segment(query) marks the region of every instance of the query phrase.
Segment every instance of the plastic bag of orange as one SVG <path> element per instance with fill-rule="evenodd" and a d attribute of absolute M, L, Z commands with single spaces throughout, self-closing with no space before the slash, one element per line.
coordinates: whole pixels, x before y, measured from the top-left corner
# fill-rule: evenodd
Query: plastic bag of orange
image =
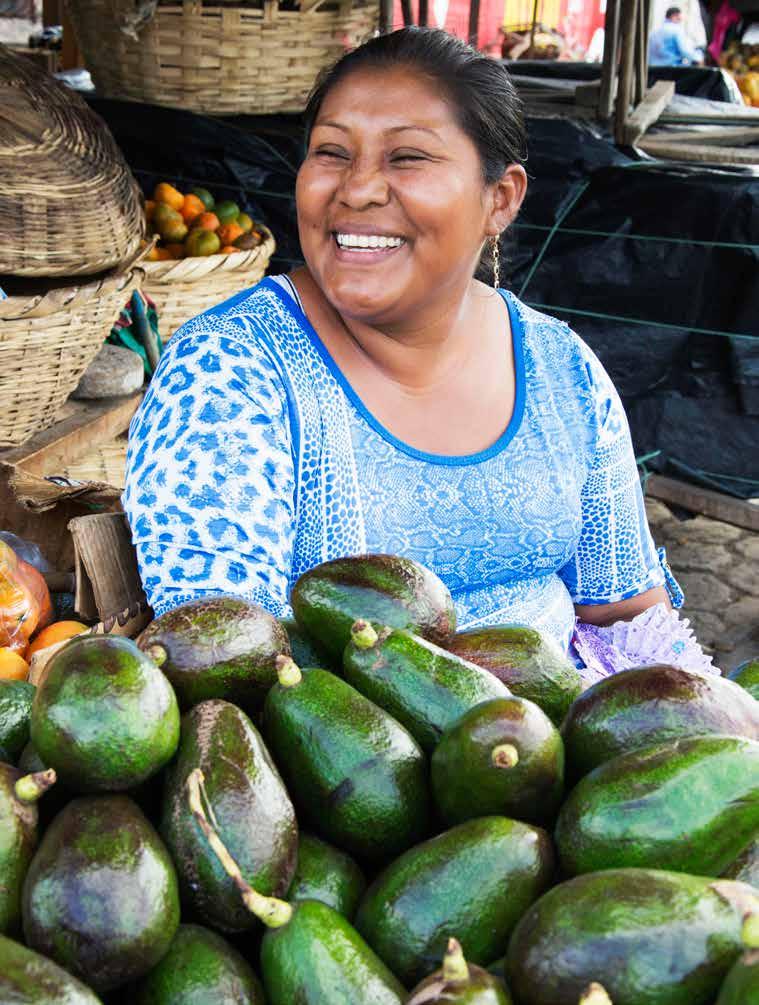
<path fill-rule="evenodd" d="M 4 541 L 0 541 L 0 647 L 6 647 L 24 653 L 30 638 L 36 630 L 45 626 L 53 620 L 53 610 L 50 595 L 43 576 L 32 566 L 18 558 L 16 554 Z"/>

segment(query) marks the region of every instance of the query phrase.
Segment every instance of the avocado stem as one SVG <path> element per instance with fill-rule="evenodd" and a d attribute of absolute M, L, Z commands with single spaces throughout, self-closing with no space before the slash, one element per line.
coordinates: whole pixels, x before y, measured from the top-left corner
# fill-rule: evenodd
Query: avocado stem
<path fill-rule="evenodd" d="M 37 801 L 48 789 L 54 785 L 57 779 L 56 773 L 52 768 L 34 773 L 23 776 L 16 781 L 14 788 L 16 798 L 24 802 L 32 803 Z"/>
<path fill-rule="evenodd" d="M 578 1005 L 613 1005 L 612 1000 L 603 986 L 596 982 L 592 982 L 585 990 L 579 1000 Z"/>
<path fill-rule="evenodd" d="M 506 743 L 495 746 L 491 753 L 491 762 L 494 767 L 501 769 L 509 769 L 515 767 L 519 761 L 519 754 L 517 748 L 511 744 Z"/>
<path fill-rule="evenodd" d="M 279 684 L 287 688 L 298 685 L 302 679 L 301 671 L 293 659 L 287 655 L 281 654 L 276 656 L 275 664 Z"/>
<path fill-rule="evenodd" d="M 455 938 L 449 938 L 446 951 L 443 959 L 442 970 L 443 979 L 445 982 L 460 983 L 469 980 L 469 969 L 465 959 L 461 945 Z"/>
<path fill-rule="evenodd" d="M 759 948 L 759 914 L 755 913 L 749 913 L 744 919 L 741 931 L 741 938 L 744 945 L 747 949 L 755 950 Z"/>
<path fill-rule="evenodd" d="M 189 807 L 215 855 L 227 874 L 235 884 L 247 909 L 257 917 L 269 928 L 277 928 L 289 923 L 294 909 L 286 902 L 275 898 L 262 896 L 250 886 L 244 878 L 239 867 L 215 830 L 209 822 L 201 800 L 201 789 L 204 783 L 204 776 L 201 769 L 195 768 L 188 777 L 187 784 L 189 792 Z"/>
<path fill-rule="evenodd" d="M 353 624 L 351 630 L 351 639 L 355 646 L 360 649 L 368 649 L 373 647 L 378 642 L 378 634 L 370 623 L 363 619 L 358 619 Z"/>
<path fill-rule="evenodd" d="M 151 645 L 144 651 L 146 656 L 154 662 L 159 669 L 164 665 L 168 658 L 168 654 L 166 649 L 161 645 L 156 643 Z"/>

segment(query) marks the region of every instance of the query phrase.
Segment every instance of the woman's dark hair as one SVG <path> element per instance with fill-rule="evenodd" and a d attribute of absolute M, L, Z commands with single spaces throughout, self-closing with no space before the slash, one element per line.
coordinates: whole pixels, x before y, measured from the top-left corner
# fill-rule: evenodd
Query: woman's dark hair
<path fill-rule="evenodd" d="M 505 67 L 498 61 L 483 55 L 459 39 L 439 29 L 409 27 L 373 38 L 345 55 L 320 75 L 309 98 L 305 113 L 306 141 L 327 93 L 355 70 L 409 68 L 429 77 L 447 93 L 460 126 L 476 146 L 480 157 L 486 184 L 499 179 L 508 165 L 527 161 L 526 136 L 521 102 Z"/>

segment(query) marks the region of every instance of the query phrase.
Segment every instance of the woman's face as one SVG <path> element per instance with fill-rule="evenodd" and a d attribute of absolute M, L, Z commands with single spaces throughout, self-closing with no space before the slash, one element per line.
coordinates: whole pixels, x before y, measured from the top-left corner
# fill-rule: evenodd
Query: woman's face
<path fill-rule="evenodd" d="M 438 85 L 406 68 L 390 71 L 356 70 L 327 93 L 312 131 L 307 155 L 297 177 L 296 194 L 300 240 L 307 266 L 327 298 L 342 315 L 373 325 L 419 321 L 468 289 L 485 238 L 502 230 L 516 214 L 525 185 L 485 185 L 477 148 L 458 124 Z"/>

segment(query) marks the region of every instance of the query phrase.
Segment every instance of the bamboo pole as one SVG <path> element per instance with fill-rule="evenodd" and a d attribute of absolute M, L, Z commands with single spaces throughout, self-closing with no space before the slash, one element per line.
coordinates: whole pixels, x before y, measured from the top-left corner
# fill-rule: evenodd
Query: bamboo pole
<path fill-rule="evenodd" d="M 625 0 L 621 7 L 620 34 L 621 56 L 619 84 L 616 101 L 615 118 L 615 141 L 621 145 L 625 143 L 625 126 L 630 107 L 633 84 L 635 53 L 636 28 L 638 8 L 638 0 Z"/>
<path fill-rule="evenodd" d="M 610 120 L 612 113 L 616 88 L 618 55 L 619 51 L 619 0 L 607 0 L 604 35 L 604 46 L 598 110 L 598 117 L 603 121 Z"/>

